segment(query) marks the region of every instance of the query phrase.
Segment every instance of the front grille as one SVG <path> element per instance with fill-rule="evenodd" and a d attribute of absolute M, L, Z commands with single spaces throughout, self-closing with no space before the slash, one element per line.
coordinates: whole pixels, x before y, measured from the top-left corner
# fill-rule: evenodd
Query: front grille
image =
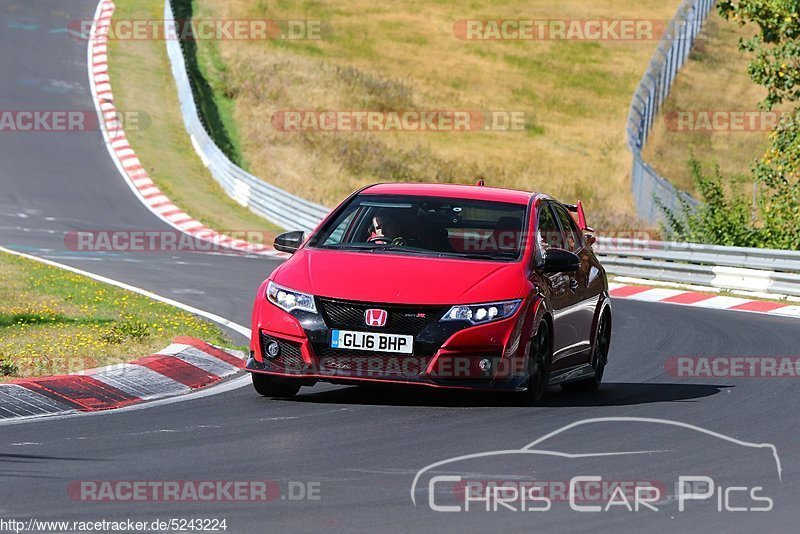
<path fill-rule="evenodd" d="M 329 328 L 353 329 L 363 331 L 372 331 L 412 335 L 416 335 L 423 331 L 427 326 L 437 321 L 443 315 L 446 310 L 442 308 L 433 306 L 409 306 L 387 305 L 375 303 L 351 302 L 319 298 L 319 308 Z M 385 327 L 369 327 L 365 321 L 365 314 L 367 310 L 372 308 L 385 310 L 389 313 Z"/>
<path fill-rule="evenodd" d="M 326 373 L 332 373 L 349 375 L 395 377 L 417 377 L 427 369 L 431 357 L 425 356 L 419 356 L 372 353 L 359 351 L 323 348 L 318 351 L 320 371 Z"/>
<path fill-rule="evenodd" d="M 301 354 L 300 344 L 283 340 L 276 338 L 271 338 L 262 332 L 260 338 L 262 354 L 264 361 L 287 370 L 300 370 L 303 364 L 303 360 Z M 272 339 L 278 342 L 280 349 L 278 356 L 274 358 L 269 358 L 267 350 L 267 343 Z"/>

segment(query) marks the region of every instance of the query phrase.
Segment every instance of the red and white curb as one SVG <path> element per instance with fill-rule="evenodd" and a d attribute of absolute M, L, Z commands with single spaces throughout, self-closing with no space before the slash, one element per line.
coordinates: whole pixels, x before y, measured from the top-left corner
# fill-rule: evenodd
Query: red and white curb
<path fill-rule="evenodd" d="M 236 354 L 222 350 L 197 339 L 186 337 L 177 337 L 172 344 L 156 354 L 127 363 L 88 370 L 66 375 L 16 380 L 9 383 L 0 384 L 0 419 L 9 419 L 114 409 L 181 394 L 216 383 L 226 377 L 238 373 L 244 366 L 244 359 Z"/>
<path fill-rule="evenodd" d="M 155 215 L 170 226 L 199 240 L 241 252 L 269 256 L 288 257 L 268 246 L 230 237 L 210 228 L 193 218 L 174 204 L 154 183 L 131 147 L 118 117 L 108 73 L 108 36 L 111 19 L 116 6 L 111 0 L 100 0 L 96 10 L 89 40 L 87 60 L 90 86 L 99 121 L 109 154 L 123 177 L 141 202 Z"/>
<path fill-rule="evenodd" d="M 738 311 L 763 314 L 773 316 L 780 316 L 800 318 L 800 306 L 768 301 L 764 301 L 678 289 L 662 288 L 637 285 L 630 285 L 609 282 L 609 292 L 611 297 L 648 302 L 655 302 L 688 306 L 699 308 Z"/>

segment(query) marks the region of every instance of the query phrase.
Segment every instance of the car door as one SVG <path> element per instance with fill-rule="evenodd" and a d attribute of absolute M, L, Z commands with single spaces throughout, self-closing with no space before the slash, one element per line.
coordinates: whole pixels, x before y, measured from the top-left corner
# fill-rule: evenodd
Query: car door
<path fill-rule="evenodd" d="M 592 268 L 591 251 L 576 223 L 565 207 L 555 201 L 552 205 L 566 240 L 567 250 L 576 254 L 581 260 L 580 269 L 572 274 L 569 281 L 570 325 L 573 329 L 573 346 L 569 352 L 573 354 L 578 354 L 588 351 L 590 347 L 594 317 L 600 293 L 593 295 L 590 272 Z M 583 363 L 579 361 L 572 363 Z"/>
<path fill-rule="evenodd" d="M 571 348 L 579 342 L 577 326 L 573 323 L 576 319 L 572 314 L 571 309 L 575 302 L 575 296 L 572 287 L 574 283 L 573 273 L 564 272 L 540 273 L 541 278 L 548 287 L 553 314 L 554 329 L 553 346 L 554 350 L 553 361 L 553 370 L 558 368 L 557 361 L 570 353 Z M 542 254 L 546 254 L 547 250 L 553 248 L 568 249 L 567 241 L 551 202 L 545 201 L 540 204 L 537 210 L 537 244 Z"/>

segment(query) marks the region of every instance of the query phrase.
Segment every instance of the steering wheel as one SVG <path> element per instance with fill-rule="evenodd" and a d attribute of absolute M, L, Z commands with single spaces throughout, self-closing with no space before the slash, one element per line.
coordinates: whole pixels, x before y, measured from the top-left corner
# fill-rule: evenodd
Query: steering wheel
<path fill-rule="evenodd" d="M 367 242 L 380 245 L 394 245 L 403 246 L 407 244 L 406 239 L 402 237 L 396 237 L 390 241 L 387 237 L 383 236 L 371 236 L 367 241 Z"/>

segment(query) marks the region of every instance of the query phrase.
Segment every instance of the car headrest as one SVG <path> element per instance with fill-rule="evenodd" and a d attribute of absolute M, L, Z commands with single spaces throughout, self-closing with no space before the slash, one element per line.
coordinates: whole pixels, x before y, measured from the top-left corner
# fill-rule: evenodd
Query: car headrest
<path fill-rule="evenodd" d="M 495 228 L 495 230 L 502 231 L 514 231 L 522 229 L 522 221 L 517 217 L 504 216 L 499 218 Z"/>

